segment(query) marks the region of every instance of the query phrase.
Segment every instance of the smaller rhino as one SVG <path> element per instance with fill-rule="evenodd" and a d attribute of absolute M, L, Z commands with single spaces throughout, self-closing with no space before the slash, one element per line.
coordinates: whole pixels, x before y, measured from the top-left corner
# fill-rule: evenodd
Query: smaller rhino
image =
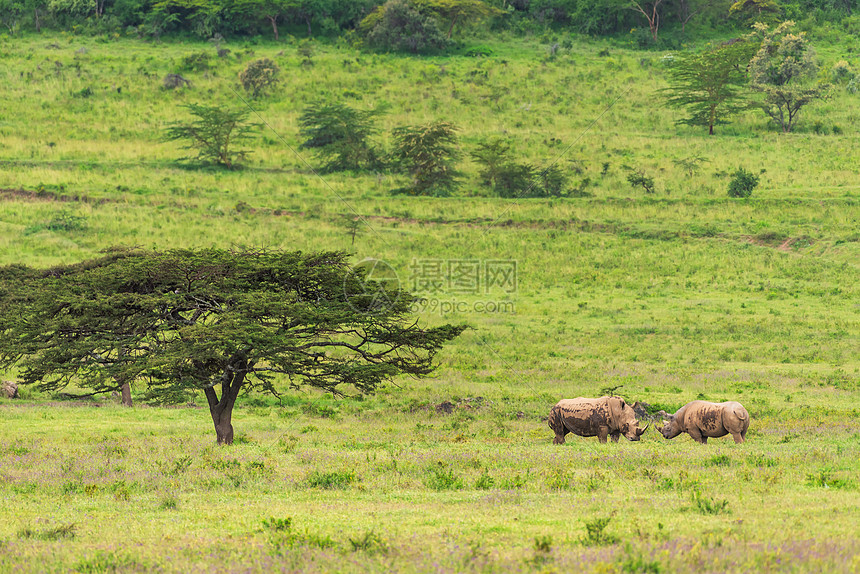
<path fill-rule="evenodd" d="M 563 399 L 552 408 L 548 420 L 548 426 L 555 432 L 554 444 L 564 444 L 566 435 L 570 433 L 585 437 L 597 436 L 600 443 L 606 443 L 609 436 L 616 443 L 623 434 L 629 441 L 638 441 L 647 428 L 640 428 L 632 408 L 619 397 L 604 396 L 599 398 L 589 398 Z"/>
<path fill-rule="evenodd" d="M 749 413 L 740 403 L 733 401 L 718 403 L 697 400 L 689 403 L 680 408 L 674 415 L 669 415 L 661 410 L 657 414 L 665 419 L 664 425 L 657 430 L 667 439 L 675 438 L 680 434 L 686 432 L 696 441 L 706 445 L 708 438 L 716 438 L 731 434 L 736 443 L 743 443 L 750 423 Z"/>

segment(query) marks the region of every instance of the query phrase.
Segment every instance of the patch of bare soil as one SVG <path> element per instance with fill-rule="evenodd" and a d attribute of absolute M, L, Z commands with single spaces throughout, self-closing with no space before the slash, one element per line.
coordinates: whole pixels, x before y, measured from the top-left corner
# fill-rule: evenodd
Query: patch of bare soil
<path fill-rule="evenodd" d="M 32 190 L 5 188 L 0 188 L 0 197 L 4 197 L 16 199 L 25 199 L 35 201 L 64 202 L 77 202 L 98 205 L 115 201 L 107 198 L 94 198 L 81 194 L 67 194 L 46 189 Z"/>

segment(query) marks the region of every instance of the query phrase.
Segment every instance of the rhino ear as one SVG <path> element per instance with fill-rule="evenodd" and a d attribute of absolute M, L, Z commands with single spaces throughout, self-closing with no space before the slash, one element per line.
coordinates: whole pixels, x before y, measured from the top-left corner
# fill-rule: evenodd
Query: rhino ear
<path fill-rule="evenodd" d="M 667 414 L 664 410 L 661 410 L 656 413 L 657 415 L 658 416 L 664 419 L 671 419 L 671 416 Z"/>

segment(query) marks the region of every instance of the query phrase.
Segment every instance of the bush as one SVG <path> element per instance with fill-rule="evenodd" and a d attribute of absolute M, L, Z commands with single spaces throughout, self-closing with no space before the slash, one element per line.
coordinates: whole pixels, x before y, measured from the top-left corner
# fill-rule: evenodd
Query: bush
<path fill-rule="evenodd" d="M 257 98 L 275 86 L 279 81 L 280 69 L 270 58 L 263 58 L 250 62 L 246 67 L 238 76 L 243 87 L 253 98 Z"/>
<path fill-rule="evenodd" d="M 585 522 L 586 534 L 580 541 L 584 546 L 597 546 L 610 545 L 618 542 L 619 538 L 604 531 L 612 519 L 609 517 L 605 518 L 596 518 L 593 520 Z"/>
<path fill-rule="evenodd" d="M 369 138 L 377 131 L 373 123 L 380 110 L 356 110 L 344 104 L 334 103 L 332 104 L 317 104 L 307 107 L 300 117 L 301 135 L 308 138 L 300 147 L 316 149 L 323 162 L 323 170 L 328 171 L 336 171 L 379 168 L 380 162 Z"/>
<path fill-rule="evenodd" d="M 730 197 L 743 198 L 750 197 L 754 189 L 758 186 L 760 178 L 751 172 L 739 167 L 733 174 L 728 189 L 728 194 Z"/>
<path fill-rule="evenodd" d="M 389 0 L 382 6 L 377 8 L 362 21 L 359 28 L 364 33 L 367 44 L 374 49 L 417 53 L 426 53 L 440 50 L 447 45 L 448 41 L 436 22 L 431 16 L 423 14 L 408 0 Z"/>
<path fill-rule="evenodd" d="M 332 489 L 341 489 L 345 488 L 352 483 L 356 481 L 357 477 L 354 471 L 340 471 L 326 472 L 314 471 L 307 477 L 307 485 L 313 488 Z"/>
<path fill-rule="evenodd" d="M 456 147 L 456 127 L 446 121 L 436 121 L 425 125 L 400 127 L 394 130 L 395 148 L 393 155 L 395 162 L 412 177 L 411 185 L 394 191 L 411 195 L 431 195 L 442 196 L 449 195 L 456 185 L 457 172 L 453 166 L 458 154 Z"/>
<path fill-rule="evenodd" d="M 641 186 L 647 194 L 652 194 L 655 192 L 655 186 L 654 179 L 641 171 L 636 171 L 627 175 L 627 179 L 631 186 L 635 188 Z"/>
<path fill-rule="evenodd" d="M 426 483 L 429 488 L 436 491 L 451 490 L 458 490 L 464 487 L 463 479 L 456 474 L 454 470 L 442 466 L 430 468 L 430 475 L 426 478 Z"/>
<path fill-rule="evenodd" d="M 187 71 L 204 71 L 209 69 L 211 57 L 209 53 L 205 52 L 197 52 L 184 56 L 182 60 L 181 69 Z"/>

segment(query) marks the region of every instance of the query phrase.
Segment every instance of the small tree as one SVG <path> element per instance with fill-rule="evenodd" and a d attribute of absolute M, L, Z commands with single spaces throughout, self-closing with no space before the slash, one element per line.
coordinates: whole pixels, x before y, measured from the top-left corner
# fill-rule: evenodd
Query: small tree
<path fill-rule="evenodd" d="M 500 175 L 506 165 L 510 163 L 511 146 L 510 143 L 501 138 L 494 137 L 478 143 L 475 149 L 469 154 L 473 160 L 481 166 L 479 176 L 483 184 L 495 188 L 499 181 Z"/>
<path fill-rule="evenodd" d="M 658 41 L 658 36 L 662 13 L 662 5 L 664 0 L 630 0 L 630 7 L 644 16 L 649 24 L 649 30 L 655 43 Z"/>
<path fill-rule="evenodd" d="M 251 138 L 253 132 L 259 125 L 246 123 L 248 110 L 244 109 L 231 111 L 213 107 L 194 104 L 185 105 L 195 118 L 192 122 L 176 122 L 167 127 L 166 141 L 187 140 L 184 149 L 197 150 L 197 159 L 213 162 L 228 168 L 233 168 L 235 163 L 248 155 L 249 150 L 236 150 L 235 146 Z"/>
<path fill-rule="evenodd" d="M 652 177 L 648 176 L 641 170 L 637 170 L 627 175 L 627 179 L 631 186 L 635 188 L 638 187 L 642 187 L 646 194 L 653 194 L 656 190 L 654 180 Z"/>
<path fill-rule="evenodd" d="M 742 198 L 750 197 L 754 189 L 758 186 L 760 177 L 741 167 L 732 174 L 732 178 L 729 184 L 728 193 L 729 197 Z"/>
<path fill-rule="evenodd" d="M 233 442 L 232 411 L 241 393 L 255 389 L 276 394 L 279 388 L 310 386 L 341 396 L 349 389 L 368 394 L 396 375 L 426 376 L 436 368 L 434 358 L 444 345 L 462 332 L 465 326 L 446 325 L 425 329 L 418 326 L 409 311 L 415 299 L 407 293 L 368 281 L 364 272 L 351 270 L 344 254 L 205 250 L 117 251 L 91 261 L 41 271 L 19 266 L 0 268 L 0 367 L 18 366 L 23 384 L 36 384 L 43 390 L 57 390 L 73 383 L 102 393 L 116 388 L 118 381 L 142 381 L 148 385 L 148 398 L 161 404 L 187 399 L 190 393 L 205 394 L 219 445 Z"/>
<path fill-rule="evenodd" d="M 729 10 L 729 16 L 742 22 L 748 25 L 757 22 L 771 23 L 778 20 L 782 12 L 780 7 L 775 0 L 740 0 L 733 3 Z"/>
<path fill-rule="evenodd" d="M 739 41 L 728 43 L 706 51 L 677 58 L 674 64 L 668 71 L 670 87 L 665 90 L 668 96 L 667 102 L 671 106 L 688 108 L 690 117 L 678 121 L 678 123 L 708 127 L 709 134 L 713 136 L 715 124 L 726 122 L 726 118 L 746 107 L 741 89 L 747 82 L 747 66 L 758 45 L 747 38 Z"/>
<path fill-rule="evenodd" d="M 494 191 L 501 197 L 508 198 L 533 197 L 534 190 L 536 183 L 535 179 L 538 171 L 533 165 L 515 162 L 511 161 L 500 166 L 493 187 Z"/>
<path fill-rule="evenodd" d="M 296 7 L 296 0 L 237 0 L 231 7 L 232 17 L 235 18 L 247 15 L 255 16 L 266 20 L 272 27 L 275 40 L 279 41 L 279 32 L 278 23 L 287 17 Z"/>
<path fill-rule="evenodd" d="M 673 160 L 674 164 L 685 172 L 689 178 L 691 178 L 698 173 L 702 163 L 708 163 L 709 159 L 699 156 L 689 156 L 689 157 Z"/>
<path fill-rule="evenodd" d="M 382 112 L 378 110 L 357 110 L 345 104 L 339 103 L 317 103 L 306 108 L 299 118 L 301 136 L 309 138 L 301 144 L 302 148 L 315 149 L 322 160 L 324 171 L 336 171 L 370 169 L 378 167 L 380 163 L 379 158 L 370 139 L 377 131 L 373 121 Z"/>
<path fill-rule="evenodd" d="M 269 58 L 262 58 L 250 62 L 246 67 L 238 76 L 243 87 L 253 98 L 257 98 L 276 86 L 279 81 L 280 68 Z"/>
<path fill-rule="evenodd" d="M 787 20 L 771 32 L 764 24 L 756 24 L 756 30 L 763 35 L 760 47 L 750 63 L 749 72 L 752 89 L 763 94 L 763 99 L 758 105 L 785 133 L 792 131 L 801 109 L 815 100 L 826 98 L 829 86 L 825 84 L 816 84 L 815 80 L 818 70 L 818 64 L 804 34 L 793 34 L 789 31 L 795 23 Z"/>
<path fill-rule="evenodd" d="M 503 14 L 502 11 L 479 0 L 415 0 L 415 4 L 424 10 L 436 16 L 447 23 L 447 29 L 446 39 L 450 41 L 456 24 L 461 21 L 474 22 L 484 18 Z"/>
<path fill-rule="evenodd" d="M 393 133 L 395 139 L 393 157 L 396 163 L 413 178 L 410 186 L 396 191 L 412 195 L 448 195 L 456 186 L 458 173 L 454 166 L 455 162 L 459 155 L 457 149 L 456 127 L 442 120 L 422 125 L 396 128 Z"/>

